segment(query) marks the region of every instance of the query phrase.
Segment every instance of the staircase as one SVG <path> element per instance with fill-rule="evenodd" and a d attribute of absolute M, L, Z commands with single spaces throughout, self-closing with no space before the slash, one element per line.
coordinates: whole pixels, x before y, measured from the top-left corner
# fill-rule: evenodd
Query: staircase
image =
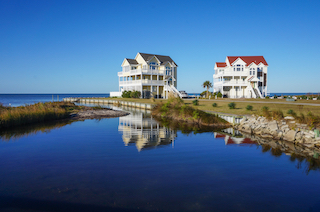
<path fill-rule="evenodd" d="M 172 85 L 168 86 L 170 85 L 165 85 L 165 90 L 168 91 L 169 91 L 177 95 L 181 98 L 182 98 L 182 94 Z"/>
<path fill-rule="evenodd" d="M 260 97 L 261 99 L 262 97 L 258 89 L 257 88 L 253 88 L 254 92 L 256 96 L 256 98 Z"/>
<path fill-rule="evenodd" d="M 262 98 L 262 96 L 260 92 L 257 88 L 253 88 L 250 84 L 249 88 L 253 94 L 254 96 L 254 98 Z"/>

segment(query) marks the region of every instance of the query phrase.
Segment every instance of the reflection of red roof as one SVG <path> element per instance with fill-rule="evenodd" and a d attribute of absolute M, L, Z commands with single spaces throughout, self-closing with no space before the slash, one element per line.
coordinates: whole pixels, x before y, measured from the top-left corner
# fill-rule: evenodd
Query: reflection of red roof
<path fill-rule="evenodd" d="M 217 67 L 226 67 L 228 65 L 224 62 L 216 62 Z"/>
<path fill-rule="evenodd" d="M 249 138 L 243 138 L 243 139 L 240 144 L 255 144 L 257 143 Z M 228 145 L 237 144 L 239 144 L 235 142 L 232 137 L 229 137 L 226 144 Z M 227 135 L 217 133 L 216 136 L 216 138 L 225 138 L 226 136 Z"/>
<path fill-rule="evenodd" d="M 247 144 L 254 144 L 257 143 L 248 138 L 244 138 L 244 140 L 240 143 Z"/>
<path fill-rule="evenodd" d="M 229 138 L 227 142 L 227 144 L 235 144 L 235 143 L 232 138 Z"/>
<path fill-rule="evenodd" d="M 255 63 L 257 65 L 261 63 L 262 63 L 267 66 L 268 65 L 266 61 L 263 56 L 228 56 L 227 59 L 228 59 L 230 64 L 232 64 L 236 59 L 241 58 L 246 64 L 246 66 L 248 66 L 252 63 Z"/>

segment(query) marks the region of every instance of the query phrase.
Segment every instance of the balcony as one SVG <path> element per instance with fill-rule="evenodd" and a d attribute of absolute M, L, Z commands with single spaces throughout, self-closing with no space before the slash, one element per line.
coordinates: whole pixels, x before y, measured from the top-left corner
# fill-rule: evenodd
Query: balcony
<path fill-rule="evenodd" d="M 249 75 L 249 71 L 243 70 L 245 71 L 232 71 L 227 70 L 219 72 L 216 74 L 214 74 L 214 78 L 225 76 L 247 76 Z"/>
<path fill-rule="evenodd" d="M 140 80 L 142 79 L 138 80 L 125 81 L 121 81 L 119 82 L 119 86 L 128 86 L 131 85 L 129 86 L 137 85 L 135 86 L 140 85 L 160 85 L 158 86 L 164 85 L 164 81 L 160 80 L 150 80 L 144 79 Z"/>
<path fill-rule="evenodd" d="M 227 81 L 218 81 L 214 82 L 214 85 L 217 86 L 246 86 L 250 84 L 246 81 L 240 80 L 227 80 L 229 81 L 225 80 Z"/>
<path fill-rule="evenodd" d="M 165 73 L 165 71 L 164 70 L 160 70 L 144 69 L 136 69 L 134 70 L 124 71 L 118 72 L 118 76 L 121 77 L 126 76 L 139 75 L 143 74 L 158 75 L 164 75 Z"/>

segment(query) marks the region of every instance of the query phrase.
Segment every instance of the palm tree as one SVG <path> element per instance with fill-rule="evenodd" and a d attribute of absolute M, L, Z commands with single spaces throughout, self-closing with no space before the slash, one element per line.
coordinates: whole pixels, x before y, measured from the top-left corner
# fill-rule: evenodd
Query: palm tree
<path fill-rule="evenodd" d="M 208 92 L 209 88 L 213 87 L 211 82 L 209 81 L 205 81 L 202 86 L 205 88 L 206 86 L 207 90 L 207 95 L 206 95 L 208 99 L 208 94 L 209 90 Z"/>

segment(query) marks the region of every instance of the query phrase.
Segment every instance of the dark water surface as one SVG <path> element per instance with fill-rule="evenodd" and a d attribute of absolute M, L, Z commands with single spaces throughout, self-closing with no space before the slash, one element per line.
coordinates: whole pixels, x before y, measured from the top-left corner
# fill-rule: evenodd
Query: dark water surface
<path fill-rule="evenodd" d="M 126 117 L 72 122 L 59 122 L 22 128 L 15 131 L 0 132 L 0 211 L 318 211 L 320 207 L 320 172 L 316 170 L 306 171 L 303 165 L 299 165 L 286 154 L 273 155 L 271 151 L 267 151 L 250 139 L 234 138 L 224 134 L 212 132 L 197 134 L 186 134 L 162 126 L 149 115 L 136 110 Z"/>

